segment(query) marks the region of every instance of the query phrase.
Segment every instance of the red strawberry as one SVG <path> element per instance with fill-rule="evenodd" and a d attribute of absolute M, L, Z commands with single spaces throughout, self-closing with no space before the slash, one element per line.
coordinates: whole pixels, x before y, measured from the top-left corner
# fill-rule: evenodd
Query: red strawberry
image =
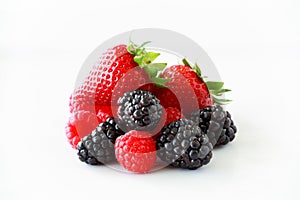
<path fill-rule="evenodd" d="M 108 106 L 103 106 L 99 108 L 97 115 L 99 123 L 105 122 L 108 118 L 113 117 L 116 119 L 117 115 L 115 116 L 114 117 L 112 109 L 115 109 L 116 111 L 117 107 L 113 106 L 112 107 Z"/>
<path fill-rule="evenodd" d="M 183 114 L 187 115 L 193 111 L 202 108 L 213 105 L 213 101 L 210 95 L 210 93 L 205 83 L 192 68 L 186 65 L 175 65 L 165 69 L 161 77 L 170 80 L 164 85 L 168 88 L 163 88 L 155 92 L 157 97 L 160 99 L 161 103 L 164 107 L 175 107 L 181 110 Z"/>
<path fill-rule="evenodd" d="M 105 51 L 97 63 L 90 72 L 88 76 L 82 85 L 75 91 L 74 100 L 83 99 L 89 99 L 92 104 L 108 106 L 112 105 L 111 104 L 111 98 L 113 90 L 119 79 L 129 70 L 137 66 L 137 64 L 134 60 L 134 55 L 130 54 L 127 50 L 127 45 L 119 45 Z"/>
<path fill-rule="evenodd" d="M 169 107 L 165 109 L 167 114 L 167 118 L 165 123 L 164 126 L 168 125 L 168 124 L 181 118 L 185 118 L 184 117 L 181 113 L 178 108 L 174 107 Z"/>
<path fill-rule="evenodd" d="M 124 45 L 119 45 L 107 50 L 99 59 L 97 63 L 93 68 L 84 82 L 75 92 L 73 98 L 75 102 L 83 99 L 87 102 L 94 105 L 108 106 L 115 105 L 115 101 L 112 102 L 112 97 L 115 96 L 113 99 L 119 99 L 117 98 L 124 95 L 122 93 L 138 89 L 153 90 L 155 84 L 160 84 L 165 83 L 163 79 L 157 77 L 158 71 L 163 69 L 167 64 L 161 63 L 151 63 L 159 54 L 152 52 L 146 52 L 144 47 L 145 43 L 139 46 L 132 44 L 128 46 Z"/>
<path fill-rule="evenodd" d="M 156 158 L 156 148 L 154 140 L 151 137 L 149 133 L 132 130 L 124 135 L 120 136 L 116 139 L 115 146 L 115 154 L 118 161 L 124 168 L 130 171 L 137 173 L 146 173 L 154 166 Z"/>

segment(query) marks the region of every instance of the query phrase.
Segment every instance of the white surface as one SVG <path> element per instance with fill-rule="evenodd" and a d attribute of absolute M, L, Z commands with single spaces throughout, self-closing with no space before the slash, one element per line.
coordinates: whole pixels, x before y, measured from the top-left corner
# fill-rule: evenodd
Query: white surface
<path fill-rule="evenodd" d="M 195 1 L 147 1 L 143 3 L 137 0 L 96 2 L 84 1 L 27 1 L 5 0 L 0 3 L 0 120 L 1 127 L 0 154 L 0 200 L 31 199 L 98 199 L 112 196 L 119 199 L 155 199 L 159 197 L 174 199 L 299 199 L 299 152 L 299 109 L 297 105 L 299 94 L 297 86 L 300 62 L 300 48 L 299 1 L 293 0 L 277 1 L 265 0 L 240 1 L 236 0 L 222 1 L 206 1 L 193 5 Z M 136 175 L 120 173 L 104 167 L 90 167 L 78 162 L 74 151 L 67 144 L 64 134 L 64 128 L 68 115 L 68 98 L 81 65 L 84 60 L 95 47 L 113 35 L 129 30 L 143 27 L 160 27 L 180 32 L 196 41 L 204 48 L 215 63 L 227 87 L 234 89 L 230 97 L 235 100 L 228 108 L 232 113 L 239 129 L 236 141 L 225 148 L 215 151 L 213 160 L 208 166 L 195 171 L 171 170 L 167 169 L 146 175 Z"/>

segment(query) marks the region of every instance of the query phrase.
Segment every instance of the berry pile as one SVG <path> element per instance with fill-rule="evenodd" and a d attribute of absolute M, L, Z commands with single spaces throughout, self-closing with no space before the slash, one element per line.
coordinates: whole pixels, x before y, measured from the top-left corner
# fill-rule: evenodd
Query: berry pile
<path fill-rule="evenodd" d="M 79 160 L 90 165 L 106 165 L 117 162 L 126 169 L 135 173 L 146 173 L 162 162 L 171 167 L 187 169 L 197 169 L 211 162 L 213 148 L 225 145 L 234 140 L 237 129 L 229 112 L 224 110 L 221 105 L 229 101 L 221 98 L 223 93 L 231 90 L 224 89 L 222 82 L 205 81 L 198 66 L 191 66 L 184 58 L 181 65 L 175 65 L 168 67 L 166 63 L 153 63 L 160 54 L 155 52 L 148 52 L 145 47 L 146 43 L 139 46 L 131 42 L 128 46 L 122 44 L 109 49 L 100 57 L 83 83 L 71 94 L 69 104 L 71 115 L 66 126 L 66 136 L 72 147 L 77 150 Z"/>

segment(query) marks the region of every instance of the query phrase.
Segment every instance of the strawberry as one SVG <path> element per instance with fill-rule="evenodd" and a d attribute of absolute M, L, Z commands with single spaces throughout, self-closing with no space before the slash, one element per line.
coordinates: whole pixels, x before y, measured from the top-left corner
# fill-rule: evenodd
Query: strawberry
<path fill-rule="evenodd" d="M 215 82 L 209 81 L 205 82 L 201 74 L 200 68 L 196 65 L 192 68 L 190 65 L 184 58 L 183 60 L 184 65 L 174 65 L 164 70 L 161 77 L 165 79 L 169 79 L 169 81 L 165 84 L 166 88 L 159 89 L 155 91 L 156 96 L 160 99 L 161 103 L 164 107 L 175 107 L 181 110 L 182 113 L 187 116 L 193 111 L 204 108 L 208 106 L 212 106 L 214 103 L 218 104 L 222 104 L 230 100 L 220 99 L 219 97 L 225 92 L 231 91 L 227 89 L 223 89 L 223 82 Z"/>
<path fill-rule="evenodd" d="M 166 69 L 162 74 L 162 78 L 167 78 L 170 80 L 166 84 L 166 88 L 161 89 L 160 91 L 156 92 L 157 98 L 160 98 L 161 104 L 165 107 L 175 107 L 179 109 L 186 115 L 195 110 L 209 106 L 214 105 L 208 89 L 206 85 L 189 66 L 183 65 L 175 65 Z"/>
<path fill-rule="evenodd" d="M 144 47 L 147 43 L 143 43 L 140 47 L 132 43 L 128 46 L 122 44 L 109 49 L 100 57 L 97 63 L 93 68 L 84 82 L 75 92 L 73 97 L 73 101 L 81 101 L 83 98 L 86 103 L 94 105 L 108 106 L 115 105 L 117 99 L 126 92 L 138 89 L 148 90 L 151 91 L 155 88 L 154 84 L 161 85 L 165 82 L 165 80 L 157 77 L 158 71 L 162 70 L 167 65 L 164 63 L 151 63 L 160 54 L 152 52 L 147 52 Z"/>
<path fill-rule="evenodd" d="M 113 117 L 116 119 L 117 115 L 112 114 L 117 112 L 117 107 L 115 106 L 102 106 L 100 107 L 99 107 L 98 111 L 97 116 L 99 123 L 105 122 L 108 118 Z"/>
<path fill-rule="evenodd" d="M 174 121 L 181 119 L 179 118 L 184 118 L 184 117 L 181 113 L 179 109 L 175 107 L 169 107 L 165 109 L 165 110 L 167 114 L 167 118 L 165 123 L 164 126 L 166 126 L 170 123 Z"/>
<path fill-rule="evenodd" d="M 206 83 L 201 75 L 201 71 L 197 64 L 193 67 L 188 63 L 186 59 L 183 59 L 183 65 L 174 65 L 164 70 L 160 78 L 170 80 L 165 84 L 166 88 L 159 89 L 155 91 L 155 94 L 161 103 L 164 107 L 175 107 L 181 110 L 181 111 L 185 116 L 189 116 L 190 113 L 196 110 L 211 106 L 215 103 L 221 105 L 225 103 L 231 101 L 229 100 L 220 98 L 223 94 L 223 93 L 231 91 L 231 90 L 223 88 L 224 82 L 206 81 Z"/>

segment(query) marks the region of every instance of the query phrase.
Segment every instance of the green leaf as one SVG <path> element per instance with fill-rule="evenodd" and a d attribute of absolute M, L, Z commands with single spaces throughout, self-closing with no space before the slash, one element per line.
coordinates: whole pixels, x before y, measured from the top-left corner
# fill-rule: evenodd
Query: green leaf
<path fill-rule="evenodd" d="M 167 65 L 167 63 L 151 63 L 153 64 L 149 64 L 148 66 L 154 69 L 158 72 L 158 71 L 162 71 Z"/>
<path fill-rule="evenodd" d="M 227 89 L 222 89 L 217 92 L 221 93 L 230 92 L 233 90 Z"/>
<path fill-rule="evenodd" d="M 155 77 L 157 74 L 157 70 L 154 68 L 150 67 L 150 65 L 147 65 L 143 67 L 143 70 L 144 68 L 150 77 Z"/>
<path fill-rule="evenodd" d="M 183 64 L 192 68 L 191 66 L 186 59 L 187 58 L 183 58 L 182 60 Z"/>
<path fill-rule="evenodd" d="M 135 47 L 134 49 L 133 45 L 128 45 L 127 47 L 127 51 L 131 54 L 135 54 Z"/>
<path fill-rule="evenodd" d="M 192 69 L 195 71 L 199 78 L 200 77 L 202 79 L 201 75 L 201 71 L 197 64 L 195 64 L 195 65 Z"/>
<path fill-rule="evenodd" d="M 211 81 L 207 81 L 206 84 L 209 90 L 213 90 L 217 91 L 221 90 L 224 84 L 224 82 L 217 82 Z"/>
<path fill-rule="evenodd" d="M 209 90 L 210 93 L 217 96 L 222 96 L 222 93 L 220 93 L 217 91 L 213 90 Z"/>
<path fill-rule="evenodd" d="M 140 67 L 142 64 L 143 56 L 135 56 L 134 59 L 134 60 Z"/>
<path fill-rule="evenodd" d="M 163 85 L 169 81 L 169 79 L 161 78 L 157 77 L 153 77 L 152 80 L 154 83 Z"/>
<path fill-rule="evenodd" d="M 146 55 L 147 59 L 151 62 L 153 62 L 160 54 L 161 53 L 152 52 L 148 52 Z"/>
<path fill-rule="evenodd" d="M 214 97 L 213 96 L 214 103 L 220 105 L 225 105 L 227 103 L 231 102 L 232 100 L 225 99 L 221 99 Z"/>

